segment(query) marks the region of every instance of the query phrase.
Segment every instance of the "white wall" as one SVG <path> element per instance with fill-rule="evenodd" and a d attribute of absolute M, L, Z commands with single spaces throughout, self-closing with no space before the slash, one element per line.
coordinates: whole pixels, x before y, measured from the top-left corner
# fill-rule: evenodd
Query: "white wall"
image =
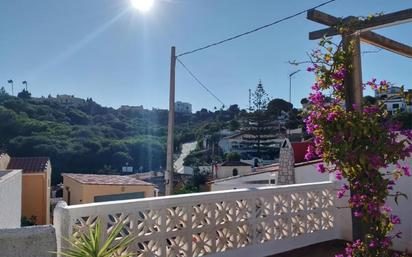
<path fill-rule="evenodd" d="M 316 169 L 316 163 L 312 163 L 314 164 L 310 164 L 302 166 L 295 167 L 295 182 L 296 184 L 317 182 L 326 181 L 330 180 L 329 179 L 329 174 L 325 173 L 323 174 L 319 173 Z"/>
<path fill-rule="evenodd" d="M 211 186 L 211 191 L 228 190 L 232 189 L 245 188 L 254 188 L 266 186 L 270 186 L 269 181 L 275 179 L 277 182 L 277 172 L 272 173 L 270 172 L 265 172 L 263 173 L 252 174 L 249 176 L 243 176 L 236 178 L 223 180 L 214 182 Z M 295 167 L 295 176 L 296 184 L 311 183 L 316 182 L 329 181 L 329 174 L 325 173 L 324 175 L 316 171 L 316 163 L 302 166 Z M 257 183 L 253 183 L 253 181 L 267 181 L 267 184 Z"/>
<path fill-rule="evenodd" d="M 251 166 L 219 166 L 217 172 L 216 171 L 217 178 L 223 178 L 232 177 L 233 175 L 233 171 L 235 168 L 238 172 L 238 175 L 244 175 L 249 174 L 253 171 L 252 170 Z"/>
<path fill-rule="evenodd" d="M 396 185 L 393 191 L 395 193 L 398 191 L 406 194 L 408 198 L 400 197 L 398 199 L 398 206 L 395 202 L 393 197 L 388 198 L 388 202 L 389 206 L 393 209 L 393 214 L 398 215 L 401 220 L 401 224 L 395 226 L 394 232 L 402 232 L 401 239 L 394 239 L 394 248 L 403 252 L 406 248 L 410 252 L 412 252 L 412 195 L 412 177 L 403 176 L 398 180 Z M 412 158 L 409 158 L 407 161 L 412 168 Z M 395 168 L 391 166 L 387 169 L 390 171 Z"/>
<path fill-rule="evenodd" d="M 21 209 L 22 187 L 22 174 L 21 170 L 15 170 L 11 171 L 1 171 L 0 174 L 0 228 L 19 228 L 21 223 Z"/>

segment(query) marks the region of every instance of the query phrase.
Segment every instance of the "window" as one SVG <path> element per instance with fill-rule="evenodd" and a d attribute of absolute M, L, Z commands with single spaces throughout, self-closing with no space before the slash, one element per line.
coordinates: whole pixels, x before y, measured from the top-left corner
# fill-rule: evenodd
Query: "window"
<path fill-rule="evenodd" d="M 238 176 L 238 171 L 235 167 L 235 169 L 233 169 L 232 175 L 234 176 Z"/>
<path fill-rule="evenodd" d="M 399 108 L 399 104 L 393 104 L 392 107 L 394 109 L 398 109 Z"/>

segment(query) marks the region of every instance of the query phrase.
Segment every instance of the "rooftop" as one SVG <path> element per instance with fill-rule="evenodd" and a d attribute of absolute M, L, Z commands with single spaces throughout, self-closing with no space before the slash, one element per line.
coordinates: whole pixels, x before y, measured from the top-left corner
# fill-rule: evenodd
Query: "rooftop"
<path fill-rule="evenodd" d="M 130 176 L 110 175 L 83 174 L 67 173 L 63 173 L 62 176 L 70 178 L 82 184 L 95 185 L 134 185 L 149 186 L 153 186 L 153 184 L 140 180 L 137 179 Z"/>
<path fill-rule="evenodd" d="M 229 160 L 224 162 L 220 165 L 223 166 L 252 166 L 248 164 L 241 161 Z"/>
<path fill-rule="evenodd" d="M 20 169 L 25 173 L 29 173 L 44 172 L 46 169 L 49 162 L 49 158 L 47 157 L 12 157 L 11 159 L 10 157 L 10 161 L 8 164 L 7 169 Z"/>

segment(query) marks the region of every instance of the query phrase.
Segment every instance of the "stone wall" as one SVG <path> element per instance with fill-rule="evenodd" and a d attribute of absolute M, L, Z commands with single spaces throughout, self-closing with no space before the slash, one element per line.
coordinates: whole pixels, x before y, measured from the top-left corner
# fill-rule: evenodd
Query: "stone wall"
<path fill-rule="evenodd" d="M 50 225 L 45 226 L 36 226 L 12 229 L 0 229 L 0 255 L 3 257 L 54 257 L 57 255 L 52 251 L 56 252 L 56 236 L 55 229 Z"/>
<path fill-rule="evenodd" d="M 289 140 L 286 139 L 282 144 L 280 151 L 279 158 L 279 166 L 278 185 L 295 184 L 294 163 L 295 163 L 294 158 L 294 152 Z"/>

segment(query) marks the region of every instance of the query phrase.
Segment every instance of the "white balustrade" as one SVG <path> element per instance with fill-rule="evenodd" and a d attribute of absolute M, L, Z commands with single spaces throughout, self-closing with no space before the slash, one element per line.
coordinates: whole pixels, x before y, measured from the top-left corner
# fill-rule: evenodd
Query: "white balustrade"
<path fill-rule="evenodd" d="M 60 238 L 74 236 L 86 231 L 89 226 L 93 226 L 98 218 L 103 223 L 104 233 L 108 233 L 113 226 L 120 222 L 125 226 L 119 237 L 132 234 L 138 237 L 129 248 L 139 257 L 212 256 L 265 256 L 312 244 L 337 238 L 336 223 L 335 192 L 336 184 L 332 182 L 320 182 L 318 183 L 290 185 L 252 189 L 244 189 L 162 197 L 67 206 L 64 202 L 60 202 L 55 210 L 54 221 L 58 238 L 58 247 L 60 251 L 66 242 Z"/>

